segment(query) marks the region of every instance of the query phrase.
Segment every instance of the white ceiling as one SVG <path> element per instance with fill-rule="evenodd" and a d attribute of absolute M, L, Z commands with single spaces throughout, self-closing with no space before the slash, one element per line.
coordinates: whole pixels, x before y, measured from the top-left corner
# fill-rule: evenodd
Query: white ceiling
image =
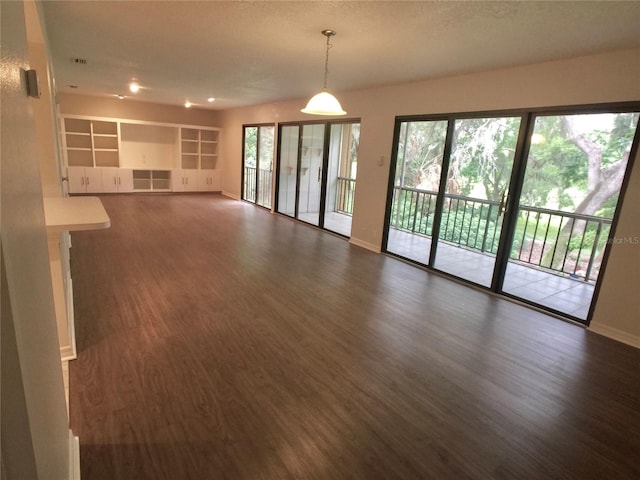
<path fill-rule="evenodd" d="M 310 96 L 322 88 L 326 38 L 319 33 L 326 28 L 337 30 L 330 56 L 329 89 L 334 92 L 558 59 L 625 48 L 640 47 L 640 1 L 517 2 L 447 1 L 197 1 L 45 1 L 43 5 L 58 91 L 96 95 L 124 94 L 138 100 L 180 105 L 188 99 L 197 107 L 221 109 Z M 134 96 L 127 91 L 127 83 L 136 78 L 143 89 Z M 73 63 L 72 58 L 87 59 L 87 65 Z M 211 105 L 205 101 L 210 95 L 218 99 Z"/>

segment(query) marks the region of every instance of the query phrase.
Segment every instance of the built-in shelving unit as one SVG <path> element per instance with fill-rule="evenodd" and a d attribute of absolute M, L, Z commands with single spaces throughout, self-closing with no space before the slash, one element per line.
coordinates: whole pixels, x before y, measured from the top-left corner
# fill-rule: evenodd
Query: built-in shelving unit
<path fill-rule="evenodd" d="M 180 136 L 181 152 L 181 169 L 215 169 L 217 164 L 219 132 L 217 130 L 188 128 L 181 128 Z"/>
<path fill-rule="evenodd" d="M 65 146 L 68 166 L 83 167 L 110 167 L 119 166 L 119 126 L 117 122 L 74 118 L 65 118 L 64 124 L 65 128 Z"/>
<path fill-rule="evenodd" d="M 163 192 L 171 191 L 170 178 L 170 171 L 162 170 L 133 170 L 133 190 L 136 191 L 165 191 Z"/>
<path fill-rule="evenodd" d="M 219 135 L 219 131 L 215 130 L 200 130 L 200 168 L 204 170 L 205 169 L 213 170 L 217 168 L 218 151 Z"/>
<path fill-rule="evenodd" d="M 69 186 L 70 193 L 185 191 L 220 191 L 220 174 L 218 170 L 218 159 L 220 130 L 214 127 L 208 127 L 108 118 L 65 115 L 62 122 L 64 129 L 62 137 L 70 181 Z"/>

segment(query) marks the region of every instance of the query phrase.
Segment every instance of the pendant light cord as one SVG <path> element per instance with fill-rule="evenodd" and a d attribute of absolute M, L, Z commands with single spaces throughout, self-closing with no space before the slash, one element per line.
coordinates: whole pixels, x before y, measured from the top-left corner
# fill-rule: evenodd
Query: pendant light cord
<path fill-rule="evenodd" d="M 335 32 L 329 31 L 323 31 L 322 33 L 327 37 L 326 50 L 325 65 L 324 78 L 324 82 L 323 89 L 326 90 L 327 88 L 328 73 L 329 51 L 333 46 L 330 42 L 330 40 L 331 36 L 335 35 Z"/>

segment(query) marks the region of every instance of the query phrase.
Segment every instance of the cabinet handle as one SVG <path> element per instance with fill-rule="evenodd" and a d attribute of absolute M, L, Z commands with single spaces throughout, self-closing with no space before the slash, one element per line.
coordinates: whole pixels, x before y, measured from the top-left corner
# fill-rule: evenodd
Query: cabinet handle
<path fill-rule="evenodd" d="M 118 184 L 117 183 L 117 180 L 115 176 L 114 178 L 114 185 Z"/>
<path fill-rule="evenodd" d="M 89 181 L 89 177 L 86 177 L 86 183 L 88 186 L 90 182 Z"/>
<path fill-rule="evenodd" d="M 118 177 L 118 185 L 122 184 L 121 183 L 121 179 L 122 178 Z"/>
<path fill-rule="evenodd" d="M 84 185 L 84 181 L 85 177 L 83 175 L 81 178 L 81 185 Z"/>

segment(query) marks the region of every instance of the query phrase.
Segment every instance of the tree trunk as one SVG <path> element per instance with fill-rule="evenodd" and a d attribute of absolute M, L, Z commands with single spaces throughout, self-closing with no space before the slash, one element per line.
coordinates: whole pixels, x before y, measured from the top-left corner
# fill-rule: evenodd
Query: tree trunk
<path fill-rule="evenodd" d="M 593 215 L 600 209 L 611 196 L 618 192 L 624 176 L 630 151 L 626 150 L 621 159 L 603 170 L 602 165 L 602 150 L 600 146 L 581 135 L 576 133 L 569 117 L 563 116 L 562 121 L 569 138 L 587 157 L 588 166 L 587 193 L 585 197 L 578 205 L 575 210 L 575 214 Z M 582 235 L 588 222 L 581 220 L 573 222 L 567 218 L 564 222 L 556 243 L 556 248 L 547 252 L 542 261 L 542 265 L 549 265 L 556 270 L 560 268 L 566 255 L 569 241 L 574 233 Z"/>

